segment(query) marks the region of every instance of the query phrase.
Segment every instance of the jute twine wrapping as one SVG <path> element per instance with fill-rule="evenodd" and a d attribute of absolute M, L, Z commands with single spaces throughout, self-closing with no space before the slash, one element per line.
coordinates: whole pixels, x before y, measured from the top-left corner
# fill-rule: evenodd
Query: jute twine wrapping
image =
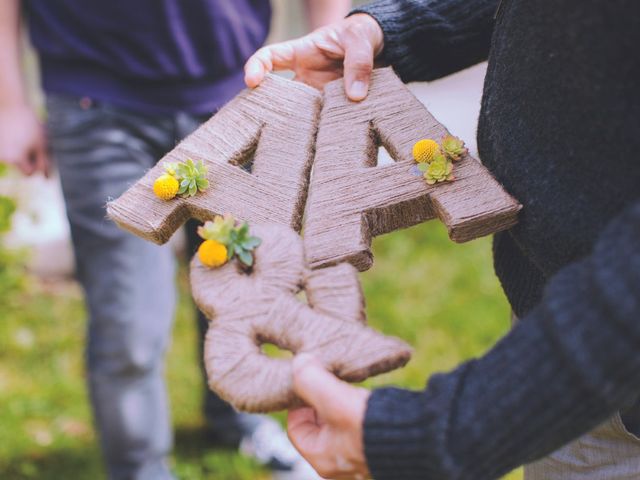
<path fill-rule="evenodd" d="M 398 339 L 386 337 L 366 327 L 363 296 L 356 271 L 371 267 L 371 237 L 438 217 L 447 225 L 452 240 L 463 241 L 513 226 L 520 207 L 476 160 L 468 156 L 455 164 L 455 182 L 430 186 L 412 173 L 411 146 L 421 138 L 441 139 L 447 132 L 412 95 L 390 69 L 375 70 L 368 99 L 358 104 L 346 100 L 341 79 L 326 85 L 322 112 L 320 94 L 309 87 L 270 75 L 258 89 L 244 91 L 160 161 L 158 165 L 108 207 L 108 215 L 122 227 L 155 243 L 163 243 L 191 216 L 203 221 L 225 212 L 252 223 L 252 232 L 263 240 L 250 273 L 233 261 L 218 269 L 204 268 L 196 257 L 192 262 L 191 281 L 195 301 L 211 320 L 205 347 L 205 360 L 210 386 L 239 410 L 265 412 L 290 407 L 299 403 L 291 390 L 291 360 L 271 358 L 263 354 L 259 346 L 267 342 L 296 353 L 311 352 L 337 375 L 348 381 L 356 381 L 403 366 L 410 358 L 410 348 Z M 209 167 L 210 189 L 189 199 L 159 200 L 152 193 L 152 183 L 162 172 L 162 161 L 183 161 L 187 158 L 204 161 Z M 309 198 L 304 241 L 299 237 L 315 146 L 317 152 Z M 376 167 L 378 145 L 384 146 L 396 161 L 392 166 Z M 254 159 L 251 174 L 238 167 Z M 307 304 L 298 297 L 305 292 Z"/>
<path fill-rule="evenodd" d="M 264 241 L 255 254 L 255 265 L 249 274 L 235 261 L 217 269 L 205 268 L 195 256 L 191 266 L 191 282 L 196 303 L 212 320 L 205 341 L 205 362 L 210 387 L 238 409 L 253 412 L 265 412 L 287 408 L 298 403 L 291 388 L 291 360 L 267 357 L 260 349 L 261 344 L 268 342 L 295 353 L 310 352 L 340 378 L 349 381 L 362 381 L 370 376 L 400 367 L 409 360 L 412 351 L 405 343 L 392 337 L 386 337 L 365 326 L 364 302 L 355 268 L 348 263 L 311 272 L 307 270 L 300 236 L 289 228 L 272 224 L 252 226 L 252 232 Z M 309 305 L 295 296 L 300 290 L 306 290 Z"/>
<path fill-rule="evenodd" d="M 439 217 L 446 225 L 452 240 L 462 242 L 508 228 L 515 224 L 520 206 L 477 160 L 468 155 L 454 164 L 455 181 L 428 186 L 423 179 L 410 173 L 413 166 L 412 147 L 420 138 L 431 138 L 439 142 L 448 132 L 424 107 L 389 68 L 375 70 L 367 99 L 358 103 L 350 102 L 345 96 L 342 79 L 332 82 L 325 87 L 324 102 L 316 144 L 316 154 L 308 201 L 305 225 L 305 247 L 310 265 L 316 267 L 348 261 L 361 270 L 369 269 L 373 261 L 370 246 L 372 237 Z M 395 160 L 394 164 L 376 167 L 379 146 L 383 146 Z"/>
<path fill-rule="evenodd" d="M 253 90 L 245 90 L 170 152 L 140 180 L 119 198 L 107 205 L 108 216 L 122 227 L 143 238 L 159 244 L 166 242 L 177 229 L 191 217 L 204 221 L 212 219 L 216 214 L 231 213 L 237 218 L 251 222 L 276 222 L 300 231 L 310 171 L 313 159 L 315 138 L 321 103 L 321 94 L 313 88 L 269 74 L 261 86 Z M 179 162 L 188 158 L 204 162 L 208 168 L 209 189 L 190 198 L 178 198 L 168 201 L 159 200 L 152 192 L 153 181 L 162 174 L 164 161 Z M 239 167 L 252 159 L 253 163 L 251 174 Z"/>

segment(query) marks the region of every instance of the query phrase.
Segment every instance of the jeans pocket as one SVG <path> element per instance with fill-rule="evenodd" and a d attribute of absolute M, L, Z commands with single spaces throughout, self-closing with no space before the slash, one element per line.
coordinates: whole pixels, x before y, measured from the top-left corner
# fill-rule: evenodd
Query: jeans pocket
<path fill-rule="evenodd" d="M 47 96 L 46 102 L 47 118 L 47 128 L 53 135 L 69 133 L 73 134 L 78 130 L 97 121 L 105 121 L 105 116 L 107 113 L 101 105 L 92 104 L 82 105 L 83 99 L 66 95 L 52 94 Z"/>

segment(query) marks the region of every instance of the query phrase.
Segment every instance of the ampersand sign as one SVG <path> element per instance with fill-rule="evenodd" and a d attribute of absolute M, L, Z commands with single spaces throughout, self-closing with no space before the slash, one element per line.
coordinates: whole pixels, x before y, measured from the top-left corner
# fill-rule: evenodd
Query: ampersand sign
<path fill-rule="evenodd" d="M 250 270 L 233 261 L 217 269 L 207 268 L 195 257 L 191 264 L 191 286 L 196 303 L 211 320 L 205 343 L 205 361 L 210 387 L 240 410 L 262 412 L 288 408 L 299 403 L 291 389 L 290 360 L 267 357 L 260 347 L 269 342 L 294 353 L 311 352 L 343 380 L 356 381 L 403 366 L 410 359 L 411 349 L 400 340 L 380 334 L 366 326 L 364 303 L 357 271 L 369 268 L 374 260 L 370 251 L 371 237 L 438 217 L 447 225 L 452 240 L 464 241 L 514 226 L 520 206 L 478 161 L 466 154 L 456 165 L 456 181 L 432 185 L 411 174 L 411 147 L 419 138 L 439 138 L 448 132 L 403 85 L 390 68 L 374 71 L 369 97 L 359 104 L 348 101 L 344 93 L 342 79 L 328 84 L 323 97 L 312 88 L 271 75 L 257 89 L 244 91 L 172 151 L 120 198 L 108 205 L 109 216 L 124 228 L 157 243 L 164 243 L 190 216 L 204 221 L 226 212 L 251 223 L 251 233 L 263 239 Z M 164 160 L 180 161 L 186 158 L 203 161 L 208 167 L 209 189 L 188 199 L 160 200 L 152 195 L 151 184 L 160 175 Z M 396 162 L 387 166 L 376 166 L 377 148 L 383 145 Z M 306 201 L 308 205 L 303 239 L 299 234 Z M 238 167 L 252 163 L 251 172 Z M 309 183 L 312 162 L 315 168 Z"/>
<path fill-rule="evenodd" d="M 256 252 L 255 266 L 248 272 L 236 262 L 231 262 L 218 269 L 207 268 L 195 257 L 191 265 L 191 282 L 196 303 L 212 321 L 205 340 L 205 363 L 210 385 L 223 398 L 245 411 L 270 411 L 286 408 L 296 403 L 291 388 L 290 360 L 266 357 L 259 347 L 264 343 L 271 343 L 295 353 L 310 352 L 339 377 L 349 381 L 361 381 L 372 375 L 403 365 L 410 359 L 411 349 L 398 339 L 384 336 L 365 326 L 364 302 L 356 269 L 347 263 L 311 271 L 305 265 L 302 238 L 288 227 L 271 224 L 254 226 L 253 233 L 264 240 Z M 301 292 L 306 292 L 307 304 L 296 296 Z"/>

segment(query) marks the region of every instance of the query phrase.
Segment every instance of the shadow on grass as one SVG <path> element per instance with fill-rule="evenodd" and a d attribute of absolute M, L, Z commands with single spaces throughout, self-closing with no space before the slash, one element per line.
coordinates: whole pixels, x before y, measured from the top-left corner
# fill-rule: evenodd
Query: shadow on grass
<path fill-rule="evenodd" d="M 204 428 L 197 426 L 179 426 L 175 428 L 174 437 L 174 455 L 184 461 L 196 461 L 201 458 L 210 451 L 208 439 Z M 232 453 L 234 450 L 227 450 L 226 453 Z"/>
<path fill-rule="evenodd" d="M 236 449 L 222 448 L 213 448 L 204 429 L 199 427 L 178 426 L 175 431 L 174 464 L 175 473 L 182 480 L 218 479 L 241 480 L 256 480 L 269 478 L 267 473 L 252 461 L 238 454 Z"/>
<path fill-rule="evenodd" d="M 250 460 L 241 456 L 233 449 L 213 449 L 208 440 L 204 429 L 197 427 L 189 427 L 179 426 L 175 432 L 175 444 L 172 462 L 172 467 L 179 480 L 207 480 L 211 479 L 238 480 L 257 480 L 269 478 L 266 472 Z M 43 453 L 23 455 L 0 461 L 0 480 L 25 480 L 29 479 L 48 480 L 103 480 L 105 476 L 100 455 L 96 447 L 84 444 L 75 448 L 53 449 Z"/>

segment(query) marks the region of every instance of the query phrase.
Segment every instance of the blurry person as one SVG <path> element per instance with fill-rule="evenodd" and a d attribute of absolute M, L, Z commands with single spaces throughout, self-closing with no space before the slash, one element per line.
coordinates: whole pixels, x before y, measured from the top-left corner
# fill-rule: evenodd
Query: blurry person
<path fill-rule="evenodd" d="M 263 44 L 269 30 L 271 7 L 268 0 L 24 0 L 0 0 L 0 159 L 15 165 L 27 175 L 49 171 L 48 148 L 60 173 L 75 253 L 78 277 L 85 291 L 89 314 L 87 356 L 90 398 L 110 479 L 160 480 L 172 477 L 164 461 L 173 443 L 163 375 L 163 361 L 170 335 L 175 303 L 174 268 L 171 248 L 155 246 L 123 231 L 105 218 L 105 202 L 120 195 L 179 141 L 243 88 L 243 65 L 250 54 Z M 288 473 L 291 478 L 305 478 L 304 464 L 278 425 L 268 417 L 239 414 L 208 390 L 204 402 L 206 419 L 213 445 L 239 448 L 278 473 Z M 47 135 L 27 99 L 20 62 L 20 7 L 26 12 L 32 40 L 40 59 L 43 86 L 47 97 Z M 305 4 L 311 28 L 341 18 L 348 12 L 348 0 L 307 0 Z M 191 249 L 195 249 L 196 236 L 190 231 Z M 207 321 L 199 315 L 200 328 L 203 332 Z"/>
<path fill-rule="evenodd" d="M 404 81 L 436 79 L 489 58 L 477 137 L 481 160 L 523 205 L 518 225 L 494 237 L 494 267 L 516 315 L 520 318 L 513 330 L 484 355 L 444 374 L 434 375 L 423 392 L 381 387 L 372 392 L 340 382 L 311 358 L 297 357 L 294 364 L 295 391 L 312 406 L 289 413 L 289 437 L 321 474 L 330 478 L 423 479 L 480 480 L 497 478 L 524 463 L 526 480 L 627 480 L 640 478 L 640 164 L 637 157 L 640 149 L 640 2 L 631 0 L 380 0 L 354 12 L 351 17 L 299 39 L 262 48 L 246 63 L 246 81 L 251 86 L 257 85 L 269 69 L 291 69 L 300 80 L 316 86 L 343 75 L 347 94 L 354 102 L 365 98 L 374 59 L 391 65 Z M 469 309 L 469 328 L 473 328 L 473 308 Z"/>

